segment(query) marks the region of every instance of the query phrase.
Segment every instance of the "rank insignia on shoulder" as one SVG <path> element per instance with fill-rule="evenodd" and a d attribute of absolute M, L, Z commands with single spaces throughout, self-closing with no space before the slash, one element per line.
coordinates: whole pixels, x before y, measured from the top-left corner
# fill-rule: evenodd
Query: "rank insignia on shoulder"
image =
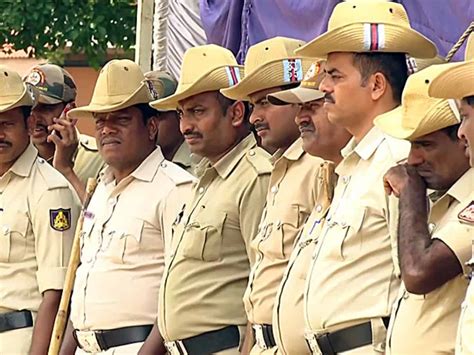
<path fill-rule="evenodd" d="M 59 208 L 61 209 L 52 209 L 48 212 L 50 212 L 50 225 L 54 230 L 61 231 L 65 231 L 71 228 L 71 209 L 63 209 Z"/>
<path fill-rule="evenodd" d="M 463 209 L 458 215 L 459 220 L 470 224 L 474 224 L 474 201 L 471 201 L 468 206 Z"/>

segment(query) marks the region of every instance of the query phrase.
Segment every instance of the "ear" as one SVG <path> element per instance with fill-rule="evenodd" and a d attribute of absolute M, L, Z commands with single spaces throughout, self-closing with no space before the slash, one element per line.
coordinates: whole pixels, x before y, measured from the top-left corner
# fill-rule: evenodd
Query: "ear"
<path fill-rule="evenodd" d="M 385 94 L 389 87 L 388 82 L 386 78 L 382 73 L 378 72 L 374 74 L 373 73 L 371 80 L 371 95 L 373 100 L 376 101 L 378 100 Z"/>
<path fill-rule="evenodd" d="M 241 126 L 244 122 L 245 110 L 245 106 L 243 102 L 241 101 L 236 101 L 232 106 L 228 108 L 228 113 L 226 114 L 230 115 L 232 126 L 237 128 Z"/>
<path fill-rule="evenodd" d="M 148 132 L 148 134 L 150 141 L 156 141 L 158 132 L 158 118 L 155 116 L 153 116 L 149 118 L 146 125 Z"/>

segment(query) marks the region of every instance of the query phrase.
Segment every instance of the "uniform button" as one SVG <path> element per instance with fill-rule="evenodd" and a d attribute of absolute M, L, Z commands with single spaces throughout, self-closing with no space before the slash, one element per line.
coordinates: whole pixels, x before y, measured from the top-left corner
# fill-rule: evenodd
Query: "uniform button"
<path fill-rule="evenodd" d="M 9 232 L 10 231 L 8 226 L 3 226 L 3 231 L 4 235 L 7 235 Z"/>
<path fill-rule="evenodd" d="M 255 151 L 254 150 L 250 150 L 249 153 L 250 156 L 254 156 L 255 155 Z"/>
<path fill-rule="evenodd" d="M 203 194 L 205 190 L 203 187 L 200 187 L 198 190 L 199 194 Z"/>
<path fill-rule="evenodd" d="M 436 226 L 436 224 L 434 223 L 429 223 L 428 226 L 429 233 L 431 234 L 434 230 Z"/>
<path fill-rule="evenodd" d="M 343 176 L 343 183 L 346 184 L 348 183 L 349 179 L 349 177 L 347 176 Z"/>
<path fill-rule="evenodd" d="M 38 162 L 41 164 L 45 163 L 45 160 L 41 158 L 38 158 Z"/>
<path fill-rule="evenodd" d="M 114 198 L 110 198 L 108 201 L 108 202 L 110 205 L 114 205 L 115 203 L 115 199 Z"/>
<path fill-rule="evenodd" d="M 278 192 L 278 187 L 277 186 L 274 186 L 271 188 L 271 192 L 274 194 Z"/>
<path fill-rule="evenodd" d="M 344 229 L 347 225 L 347 224 L 344 220 L 342 223 L 341 221 L 341 225 Z"/>
<path fill-rule="evenodd" d="M 316 211 L 319 212 L 323 211 L 322 210 L 322 206 L 321 205 L 317 205 L 316 207 Z"/>
<path fill-rule="evenodd" d="M 166 162 L 162 162 L 160 166 L 163 168 L 166 168 L 167 166 Z"/>

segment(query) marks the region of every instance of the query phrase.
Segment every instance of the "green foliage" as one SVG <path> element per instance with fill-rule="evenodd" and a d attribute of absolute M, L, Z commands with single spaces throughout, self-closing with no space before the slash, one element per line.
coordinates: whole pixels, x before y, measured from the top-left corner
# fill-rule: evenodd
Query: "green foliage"
<path fill-rule="evenodd" d="M 24 49 L 31 55 L 41 58 L 47 58 L 56 62 L 64 60 L 64 50 L 67 46 L 74 53 L 84 53 L 92 66 L 97 67 L 105 60 L 107 48 L 111 46 L 126 50 L 135 44 L 136 20 L 137 7 L 136 2 L 129 0 L 0 0 L 0 43 L 7 43 L 17 50 Z"/>

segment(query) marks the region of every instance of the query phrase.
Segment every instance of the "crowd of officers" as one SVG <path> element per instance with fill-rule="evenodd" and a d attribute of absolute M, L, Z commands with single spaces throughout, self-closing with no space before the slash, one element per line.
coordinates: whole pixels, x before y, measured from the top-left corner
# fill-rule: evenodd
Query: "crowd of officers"
<path fill-rule="evenodd" d="M 215 45 L 194 46 L 185 53 L 178 85 L 169 75 L 159 72 L 144 73 L 130 60 L 112 60 L 101 70 L 89 106 L 75 107 L 76 86 L 72 77 L 62 68 L 50 64 L 36 65 L 24 79 L 6 67 L 0 69 L 0 354 L 46 354 L 60 297 L 87 177 L 98 177 L 98 185 L 84 210 L 80 232 L 80 262 L 73 285 L 69 321 L 60 354 L 298 354 L 474 354 L 474 284 L 469 282 L 474 226 L 474 41 L 471 36 L 463 63 L 429 65 L 438 52 L 431 41 L 412 29 L 402 4 L 383 1 L 349 0 L 336 5 L 325 33 L 308 43 L 280 36 L 250 47 L 243 67 L 229 50 Z M 95 126 L 95 138 L 80 134 L 76 127 L 77 120 L 91 120 Z"/>

